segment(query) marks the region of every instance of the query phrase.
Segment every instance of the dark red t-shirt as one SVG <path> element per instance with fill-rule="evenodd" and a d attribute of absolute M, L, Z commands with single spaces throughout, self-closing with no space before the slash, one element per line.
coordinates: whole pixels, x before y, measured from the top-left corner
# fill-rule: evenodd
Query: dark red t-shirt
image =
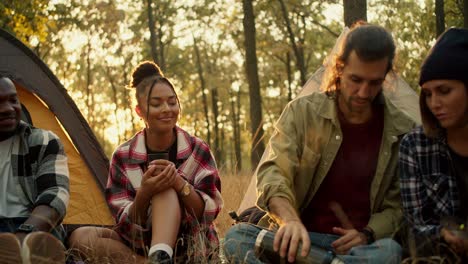
<path fill-rule="evenodd" d="M 343 227 L 341 222 L 330 208 L 330 203 L 335 202 L 339 204 L 348 217 L 354 228 L 361 229 L 367 225 L 370 217 L 370 187 L 376 170 L 383 129 L 383 110 L 381 106 L 375 106 L 373 117 L 366 123 L 357 125 L 348 123 L 344 118 L 341 112 L 338 114 L 343 135 L 343 140 L 339 150 L 327 175 L 321 184 L 319 189 L 306 209 L 302 214 L 301 218 L 308 231 L 312 232 L 327 233 L 333 233 L 332 227 Z"/>

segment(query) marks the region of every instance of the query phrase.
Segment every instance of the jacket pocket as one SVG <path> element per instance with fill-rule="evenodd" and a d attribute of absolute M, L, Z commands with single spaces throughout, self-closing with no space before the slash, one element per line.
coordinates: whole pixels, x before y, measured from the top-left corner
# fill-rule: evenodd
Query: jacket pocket
<path fill-rule="evenodd" d="M 302 154 L 302 156 L 300 159 L 300 169 L 308 169 L 315 168 L 317 165 L 320 159 L 320 154 L 315 152 L 307 146 L 304 146 Z"/>
<path fill-rule="evenodd" d="M 302 155 L 299 165 L 298 172 L 295 177 L 294 182 L 296 193 L 297 202 L 301 205 L 307 196 L 311 188 L 315 188 L 315 179 L 314 175 L 318 166 L 320 161 L 321 155 L 308 147 L 304 146 Z"/>

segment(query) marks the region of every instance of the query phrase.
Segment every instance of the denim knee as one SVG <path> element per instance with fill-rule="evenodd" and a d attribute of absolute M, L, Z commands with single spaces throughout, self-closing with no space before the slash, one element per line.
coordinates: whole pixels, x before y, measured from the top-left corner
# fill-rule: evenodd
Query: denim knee
<path fill-rule="evenodd" d="M 354 260 L 369 263 L 381 263 L 390 264 L 394 263 L 397 264 L 401 263 L 402 250 L 400 245 L 394 240 L 389 238 L 380 239 L 373 243 L 369 245 L 365 245 L 353 247 L 349 254 L 352 256 L 348 257 L 347 255 L 341 256 L 345 261 L 348 260 L 348 262 L 353 263 Z"/>
<path fill-rule="evenodd" d="M 375 244 L 381 248 L 379 256 L 379 257 L 381 261 L 383 259 L 387 261 L 384 263 L 401 263 L 402 251 L 402 249 L 400 245 L 394 240 L 390 238 L 384 238 L 386 239 L 381 239 L 375 242 Z"/>
<path fill-rule="evenodd" d="M 244 260 L 248 253 L 254 250 L 255 242 L 257 236 L 261 229 L 253 225 L 249 224 L 240 223 L 231 227 L 225 235 L 225 237 L 223 245 L 224 253 L 227 259 L 236 263 L 244 262 Z"/>
<path fill-rule="evenodd" d="M 255 226 L 248 224 L 241 223 L 235 225 L 231 227 L 225 235 L 224 244 L 224 248 L 225 252 L 231 252 L 233 253 L 237 251 L 241 244 L 245 246 L 252 244 L 252 250 L 255 244 L 255 240 L 257 236 L 261 229 Z"/>

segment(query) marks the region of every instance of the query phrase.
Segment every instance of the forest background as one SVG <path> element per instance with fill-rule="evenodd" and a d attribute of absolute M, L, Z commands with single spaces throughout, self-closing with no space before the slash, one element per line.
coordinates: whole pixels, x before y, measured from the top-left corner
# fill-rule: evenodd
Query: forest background
<path fill-rule="evenodd" d="M 159 64 L 167 77 L 174 82 L 181 101 L 182 112 L 179 122 L 180 126 L 209 143 L 220 169 L 225 193 L 237 199 L 225 199 L 228 210 L 236 209 L 243 195 L 234 193 L 245 188 L 272 132 L 274 123 L 285 105 L 297 95 L 310 75 L 318 69 L 344 27 L 360 19 L 383 26 L 392 32 L 397 44 L 396 71 L 418 92 L 418 76 L 421 62 L 439 34 L 449 27 L 468 27 L 468 0 L 415 0 L 411 1 L 381 0 L 301 0 L 135 0 L 30 0 L 26 1 L 2 0 L 0 4 L 0 27 L 10 32 L 27 45 L 48 65 L 66 88 L 88 122 L 109 158 L 117 145 L 128 139 L 145 125 L 134 112 L 134 91 L 125 88 L 130 81 L 132 69 L 142 60 L 152 60 Z"/>

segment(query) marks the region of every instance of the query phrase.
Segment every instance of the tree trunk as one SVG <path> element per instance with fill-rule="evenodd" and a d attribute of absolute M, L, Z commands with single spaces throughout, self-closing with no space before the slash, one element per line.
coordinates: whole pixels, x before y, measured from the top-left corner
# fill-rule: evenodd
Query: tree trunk
<path fill-rule="evenodd" d="M 95 94 L 91 92 L 92 76 L 91 65 L 91 61 L 90 56 L 92 47 L 91 46 L 91 41 L 88 37 L 88 42 L 86 48 L 86 53 L 87 51 L 86 58 L 86 99 L 87 115 L 87 119 L 92 128 L 93 126 L 94 128 L 93 108 L 94 110 L 94 100 L 93 95 Z"/>
<path fill-rule="evenodd" d="M 231 119 L 233 130 L 233 137 L 234 147 L 233 145 L 234 156 L 232 164 L 235 172 L 240 171 L 242 168 L 241 145 L 240 138 L 239 115 L 239 110 L 241 110 L 236 107 L 241 104 L 240 103 L 240 89 L 237 96 L 233 94 L 231 89 L 230 88 L 229 92 L 231 107 Z"/>
<path fill-rule="evenodd" d="M 120 124 L 118 114 L 118 109 L 119 107 L 117 95 L 117 88 L 115 84 L 115 81 L 113 77 L 109 66 L 106 66 L 105 71 L 106 69 L 106 74 L 109 81 L 110 87 L 111 85 L 113 99 L 114 103 L 114 112 L 115 120 L 117 128 L 117 133 L 119 145 L 122 142 L 121 137 L 120 128 Z"/>
<path fill-rule="evenodd" d="M 225 145 L 226 147 L 225 138 L 225 134 L 226 130 L 222 128 L 225 128 L 225 124 L 226 120 L 224 119 L 220 122 L 222 130 L 221 128 L 219 131 L 220 135 L 219 142 L 219 149 L 218 154 L 219 160 L 217 160 L 217 164 L 221 167 L 223 167 L 225 166 L 220 164 L 224 163 L 224 164 L 226 163 L 225 158 L 225 152 L 227 152 L 227 148 L 224 148 Z M 220 147 L 223 146 L 223 148 Z"/>
<path fill-rule="evenodd" d="M 287 98 L 288 102 L 292 100 L 292 71 L 290 63 L 291 61 L 291 56 L 289 50 L 286 54 L 286 67 L 287 71 L 288 87 L 288 93 Z"/>
<path fill-rule="evenodd" d="M 160 63 L 157 50 L 157 38 L 155 30 L 155 22 L 153 14 L 152 0 L 147 0 L 147 7 L 148 25 L 150 33 L 150 41 L 151 55 L 154 62 L 158 64 Z"/>
<path fill-rule="evenodd" d="M 296 58 L 296 65 L 300 73 L 301 85 L 302 86 L 306 83 L 307 79 L 306 74 L 307 76 L 307 73 L 304 60 L 304 54 L 303 49 L 304 43 L 300 41 L 299 42 L 297 46 L 296 42 L 296 38 L 291 26 L 291 24 L 289 18 L 288 12 L 283 0 L 278 0 L 280 4 L 283 17 L 288 34 L 291 44 L 294 53 Z"/>
<path fill-rule="evenodd" d="M 468 0 L 463 0 L 463 8 L 464 24 L 464 28 L 468 28 Z"/>
<path fill-rule="evenodd" d="M 344 12 L 344 18 L 345 26 L 350 27 L 356 22 L 360 20 L 367 21 L 367 1 L 365 0 L 343 0 Z"/>
<path fill-rule="evenodd" d="M 238 171 L 239 169 L 239 164 L 240 156 L 236 155 L 238 154 L 236 150 L 237 146 L 240 143 L 237 141 L 238 137 L 237 124 L 236 125 L 237 117 L 236 119 L 235 101 L 231 94 L 230 102 L 231 104 L 231 119 L 233 130 L 233 143 L 234 141 L 233 148 L 233 155 L 231 156 L 234 156 L 232 164 L 232 169 L 233 167 L 234 171 Z"/>
<path fill-rule="evenodd" d="M 218 119 L 219 115 L 218 102 L 218 95 L 216 86 L 211 88 L 212 103 L 212 107 L 214 122 L 214 145 L 213 143 L 214 149 L 214 154 L 217 161 L 217 162 L 221 162 L 222 159 L 221 154 L 220 136 L 219 133 L 219 123 Z"/>
<path fill-rule="evenodd" d="M 211 142 L 211 132 L 209 115 L 208 108 L 208 102 L 207 97 L 205 93 L 206 87 L 205 80 L 203 74 L 203 70 L 200 57 L 200 52 L 199 52 L 197 39 L 193 36 L 196 62 L 200 83 L 202 95 L 203 108 L 206 122 L 207 136 L 207 141 L 210 146 Z"/>
<path fill-rule="evenodd" d="M 262 124 L 262 102 L 260 92 L 260 85 L 258 73 L 256 50 L 256 41 L 255 18 L 254 16 L 252 0 L 243 0 L 243 6 L 244 16 L 243 20 L 244 34 L 244 44 L 246 52 L 245 55 L 245 60 L 246 72 L 249 85 L 250 109 L 251 128 L 252 140 L 251 158 L 252 168 L 256 167 L 260 160 L 265 148 L 263 142 L 263 136 L 264 134 Z"/>
<path fill-rule="evenodd" d="M 136 127 L 134 114 L 133 113 L 134 109 L 132 107 L 131 103 L 127 103 L 129 104 L 125 104 L 125 108 L 129 109 L 128 114 L 129 112 L 130 121 L 132 126 L 132 130 L 128 131 L 126 130 L 124 139 L 126 139 L 135 134 L 137 129 Z M 125 57 L 124 62 L 120 69 L 121 72 L 124 73 L 128 72 L 128 66 L 131 61 L 132 57 L 131 55 Z M 121 91 L 123 91 L 123 97 L 127 102 L 131 102 L 133 94 L 136 91 L 130 92 L 129 93 L 129 89 L 125 88 Z M 130 83 L 129 82 L 128 74 L 122 74 L 123 83 L 126 85 Z"/>
<path fill-rule="evenodd" d="M 163 36 L 163 32 L 161 28 L 162 26 L 161 22 L 158 28 L 158 36 L 157 34 L 159 46 L 158 48 L 159 54 L 159 65 L 161 69 L 164 72 L 166 70 L 165 59 L 164 44 L 162 40 Z"/>
<path fill-rule="evenodd" d="M 242 161 L 241 142 L 240 122 L 241 102 L 241 91 L 239 87 L 239 90 L 237 94 L 237 98 L 236 103 L 237 101 L 236 121 L 237 136 L 236 141 L 235 152 L 236 150 L 236 156 L 239 158 L 237 159 L 238 165 L 238 169 L 239 171 L 242 170 Z"/>
<path fill-rule="evenodd" d="M 436 35 L 437 37 L 442 34 L 445 30 L 445 23 L 444 4 L 444 0 L 435 0 L 435 6 L 436 26 Z"/>
<path fill-rule="evenodd" d="M 125 104 L 126 106 L 130 111 L 129 110 L 130 117 L 130 121 L 132 126 L 132 130 L 129 136 L 127 132 L 125 134 L 125 138 L 123 139 L 126 139 L 133 135 L 137 132 L 137 130 L 135 122 L 135 118 L 133 113 L 134 109 L 132 107 L 131 103 L 127 104 Z M 123 89 L 123 94 L 125 95 L 122 97 L 126 99 L 123 99 L 128 101 L 126 102 L 131 102 L 133 98 L 131 98 L 136 91 L 132 91 L 134 92 L 130 94 L 129 89 Z M 121 71 L 122 73 L 126 73 L 131 60 L 132 56 L 127 56 L 123 65 L 122 66 Z M 125 84 L 129 84 L 128 74 L 122 74 L 123 82 Z"/>

